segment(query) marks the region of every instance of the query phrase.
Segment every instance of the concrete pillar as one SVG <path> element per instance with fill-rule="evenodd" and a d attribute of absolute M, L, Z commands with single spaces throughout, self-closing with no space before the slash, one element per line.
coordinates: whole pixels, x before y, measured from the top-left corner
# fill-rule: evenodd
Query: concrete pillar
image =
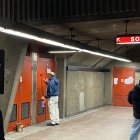
<path fill-rule="evenodd" d="M 105 89 L 104 87 L 105 90 L 104 93 L 105 91 L 105 104 L 108 105 L 112 105 L 112 72 L 106 72 L 104 76 L 105 78 L 105 82 L 104 80 L 105 85 Z"/>
<path fill-rule="evenodd" d="M 0 49 L 4 49 L 5 51 L 5 76 L 4 91 L 4 95 L 0 95 L 0 108 L 2 111 L 4 120 L 4 124 L 5 130 L 6 130 L 11 114 L 14 101 L 17 89 L 17 87 L 19 80 L 20 75 L 22 67 L 26 53 L 27 48 L 28 44 L 28 41 L 21 38 L 20 38 L 13 36 L 9 36 L 4 34 L 0 34 Z"/>
<path fill-rule="evenodd" d="M 66 106 L 65 101 L 66 103 L 66 96 L 65 98 L 66 92 L 66 59 L 64 58 L 57 58 L 56 61 L 56 77 L 59 79 L 60 83 L 60 89 L 59 102 L 59 106 L 60 116 L 61 118 L 65 118 L 65 114 L 66 110 L 65 112 Z"/>
<path fill-rule="evenodd" d="M 32 120 L 31 118 L 32 122 L 32 126 L 34 124 L 36 124 L 36 101 L 37 103 L 36 99 L 36 95 L 37 91 L 36 88 L 37 84 L 36 86 L 37 80 L 37 53 L 33 52 L 35 53 L 32 53 L 32 105 L 31 109 L 33 110 L 31 110 L 32 114 L 31 112 L 32 116 Z"/>

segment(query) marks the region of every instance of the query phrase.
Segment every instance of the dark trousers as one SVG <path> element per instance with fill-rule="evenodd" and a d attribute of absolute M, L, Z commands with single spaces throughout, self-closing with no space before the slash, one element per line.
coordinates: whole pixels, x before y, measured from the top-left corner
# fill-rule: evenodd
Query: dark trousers
<path fill-rule="evenodd" d="M 0 109 L 0 140 L 5 140 L 4 135 L 4 131 L 3 122 L 2 113 Z"/>

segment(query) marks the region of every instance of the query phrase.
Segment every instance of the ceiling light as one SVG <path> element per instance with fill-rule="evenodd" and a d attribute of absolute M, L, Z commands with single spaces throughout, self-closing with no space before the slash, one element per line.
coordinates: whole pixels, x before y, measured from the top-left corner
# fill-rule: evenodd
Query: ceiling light
<path fill-rule="evenodd" d="M 48 51 L 48 53 L 75 53 L 79 51 L 77 51 Z"/>
<path fill-rule="evenodd" d="M 87 53 L 96 55 L 105 57 L 118 60 L 121 61 L 127 62 L 131 62 L 131 60 L 125 59 L 126 58 L 116 57 L 112 55 L 109 55 L 103 54 L 99 52 L 95 52 L 87 50 L 84 50 L 83 48 L 82 52 L 86 52 Z"/>
<path fill-rule="evenodd" d="M 9 29 L 6 29 L 2 27 L 0 27 L 0 32 L 1 32 L 13 35 L 25 38 L 30 39 L 44 43 L 52 45 L 61 47 L 74 50 L 80 50 L 82 49 L 72 46 L 68 45 L 55 41 L 43 38 L 42 38 L 32 35 L 25 33 L 24 33 L 17 31 Z"/>
<path fill-rule="evenodd" d="M 95 55 L 106 57 L 113 59 L 119 60 L 120 61 L 131 62 L 130 60 L 123 58 L 118 57 L 120 56 L 116 57 L 118 56 L 113 56 L 113 53 L 112 55 L 108 55 L 106 51 L 106 53 L 96 52 L 84 49 L 79 48 L 74 46 L 72 46 L 62 43 L 55 41 L 49 39 L 43 38 L 29 34 L 21 32 L 14 30 L 8 29 L 1 27 L 0 28 L 0 32 L 2 32 L 8 34 L 17 36 L 22 37 L 27 39 L 31 39 L 37 41 L 47 44 L 48 44 L 60 47 L 69 49 L 81 52 L 84 52 Z"/>

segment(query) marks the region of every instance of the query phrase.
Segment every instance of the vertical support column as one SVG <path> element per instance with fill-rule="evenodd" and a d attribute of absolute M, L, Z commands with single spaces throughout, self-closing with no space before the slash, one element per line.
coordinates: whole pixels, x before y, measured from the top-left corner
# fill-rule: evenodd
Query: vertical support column
<path fill-rule="evenodd" d="M 65 58 L 57 58 L 56 61 L 56 75 L 60 82 L 60 89 L 59 102 L 59 106 L 60 116 L 61 118 L 65 118 L 66 106 L 66 102 L 65 104 L 66 98 L 66 62 Z"/>
<path fill-rule="evenodd" d="M 37 53 L 32 53 L 32 124 L 36 124 L 36 88 L 37 74 Z"/>

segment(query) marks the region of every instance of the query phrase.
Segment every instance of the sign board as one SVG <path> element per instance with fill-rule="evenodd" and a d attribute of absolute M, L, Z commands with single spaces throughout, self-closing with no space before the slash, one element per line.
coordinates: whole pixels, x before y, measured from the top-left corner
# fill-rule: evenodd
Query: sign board
<path fill-rule="evenodd" d="M 140 44 L 140 35 L 129 35 L 131 36 L 127 35 L 125 36 L 120 36 L 116 37 L 116 44 Z"/>

